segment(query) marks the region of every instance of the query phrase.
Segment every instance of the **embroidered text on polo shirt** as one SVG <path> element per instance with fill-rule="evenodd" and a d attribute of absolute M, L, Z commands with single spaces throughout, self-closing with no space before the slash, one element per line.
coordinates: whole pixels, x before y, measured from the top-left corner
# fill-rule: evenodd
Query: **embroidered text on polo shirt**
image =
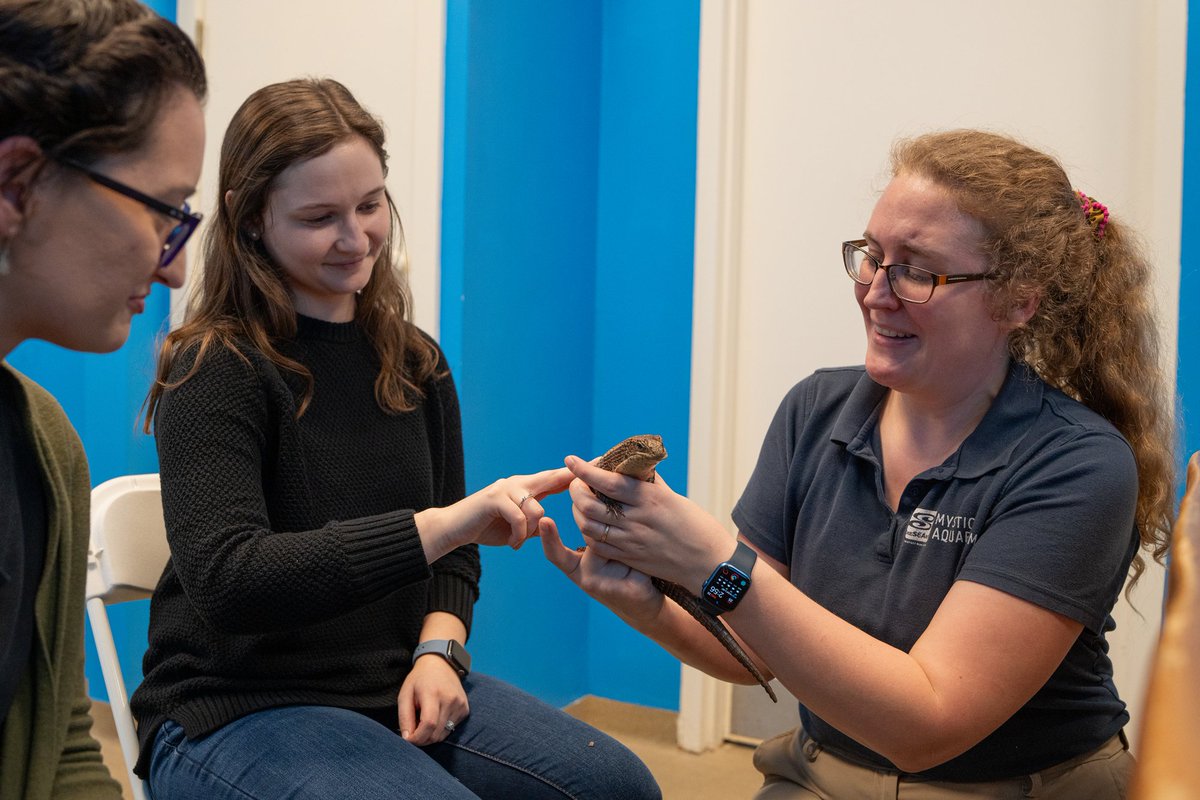
<path fill-rule="evenodd" d="M 916 508 L 911 515 L 904 536 L 904 542 L 925 546 L 930 540 L 948 543 L 973 543 L 978 536 L 973 531 L 975 518 L 961 514 L 955 515 L 948 515 L 935 510 Z"/>

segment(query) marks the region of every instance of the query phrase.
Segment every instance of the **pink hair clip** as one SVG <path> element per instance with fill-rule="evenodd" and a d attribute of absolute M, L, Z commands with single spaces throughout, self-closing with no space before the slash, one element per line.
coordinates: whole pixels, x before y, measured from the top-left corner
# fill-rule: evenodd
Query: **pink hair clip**
<path fill-rule="evenodd" d="M 1097 239 L 1103 238 L 1109 217 L 1109 211 L 1107 206 L 1082 192 L 1077 192 L 1081 202 L 1081 206 L 1088 224 L 1094 229 L 1094 233 Z"/>

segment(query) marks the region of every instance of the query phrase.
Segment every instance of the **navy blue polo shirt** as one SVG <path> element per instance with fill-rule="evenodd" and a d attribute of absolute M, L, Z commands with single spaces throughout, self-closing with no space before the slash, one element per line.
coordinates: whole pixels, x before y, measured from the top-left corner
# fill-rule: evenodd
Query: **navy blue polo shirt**
<path fill-rule="evenodd" d="M 1129 720 L 1114 684 L 1105 633 L 1115 627 L 1111 614 L 1139 542 L 1134 519 L 1138 487 L 1136 465 L 1130 446 L 1107 420 L 1041 381 L 1027 366 L 1013 363 L 997 398 L 972 434 L 943 464 L 917 475 L 905 489 L 894 514 L 884 496 L 877 422 L 887 390 L 869 378 L 863 367 L 820 370 L 794 387 L 786 396 L 770 425 L 754 472 L 732 515 L 741 533 L 764 552 L 789 566 L 791 582 L 819 604 L 871 635 L 907 652 L 925 629 L 951 586 L 959 578 L 987 585 L 1079 621 L 1085 628 L 1048 682 L 1023 708 L 975 747 L 920 776 L 935 780 L 983 781 L 1030 773 L 1099 747 Z M 856 742 L 801 706 L 804 729 L 826 748 L 856 762 L 882 769 L 896 769 L 888 760 Z"/>

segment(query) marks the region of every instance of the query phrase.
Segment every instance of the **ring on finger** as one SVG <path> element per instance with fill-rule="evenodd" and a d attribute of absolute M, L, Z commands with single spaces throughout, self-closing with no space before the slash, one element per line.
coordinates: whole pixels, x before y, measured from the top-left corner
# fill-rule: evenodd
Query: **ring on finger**
<path fill-rule="evenodd" d="M 533 496 L 533 492 L 526 492 L 520 499 L 517 503 L 519 509 L 523 509 L 523 504 Z"/>
<path fill-rule="evenodd" d="M 444 727 L 447 732 L 452 732 L 455 730 L 456 724 L 453 720 L 447 720 Z"/>
<path fill-rule="evenodd" d="M 610 532 L 610 524 L 606 523 L 600 536 L 598 542 L 602 544 L 606 543 Z"/>

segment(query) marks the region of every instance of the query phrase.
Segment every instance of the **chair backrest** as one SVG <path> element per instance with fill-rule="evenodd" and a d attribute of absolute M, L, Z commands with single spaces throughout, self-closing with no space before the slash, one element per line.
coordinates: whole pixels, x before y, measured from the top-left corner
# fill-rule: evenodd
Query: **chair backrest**
<path fill-rule="evenodd" d="M 155 473 L 117 477 L 101 484 L 92 491 L 90 540 L 87 583 L 87 609 L 134 800 L 146 800 L 148 793 L 132 769 L 139 756 L 139 745 L 106 608 L 110 604 L 148 597 L 156 586 L 169 557 L 161 505 L 159 476 Z"/>
<path fill-rule="evenodd" d="M 87 598 L 102 597 L 110 604 L 147 597 L 156 586 L 169 556 L 161 505 L 159 476 L 155 474 L 121 476 L 102 483 L 92 491 L 91 512 L 91 547 L 87 587 Z"/>

